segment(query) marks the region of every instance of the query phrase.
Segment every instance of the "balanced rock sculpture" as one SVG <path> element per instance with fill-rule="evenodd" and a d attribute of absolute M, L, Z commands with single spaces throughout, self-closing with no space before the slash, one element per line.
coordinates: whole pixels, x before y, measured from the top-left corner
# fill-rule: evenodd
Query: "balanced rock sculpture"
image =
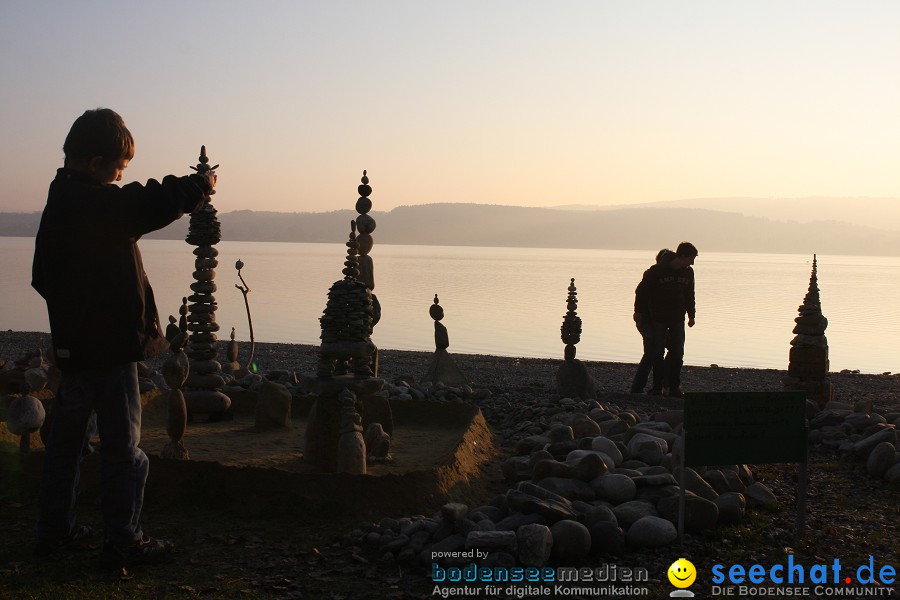
<path fill-rule="evenodd" d="M 577 307 L 577 292 L 574 278 L 572 278 L 568 287 L 567 306 L 567 311 L 563 318 L 561 329 L 561 338 L 565 346 L 563 363 L 558 371 L 556 376 L 558 393 L 563 397 L 576 397 L 584 399 L 596 397 L 596 384 L 584 364 L 575 358 L 576 354 L 575 346 L 580 340 L 582 329 L 582 322 L 576 311 Z"/>
<path fill-rule="evenodd" d="M 463 373 L 447 350 L 449 346 L 449 337 L 447 328 L 440 322 L 444 316 L 444 311 L 440 305 L 438 297 L 435 293 L 433 303 L 429 308 L 429 313 L 434 321 L 434 336 L 436 349 L 422 382 L 440 383 L 447 386 L 454 387 L 468 384 L 468 379 Z"/>
<path fill-rule="evenodd" d="M 794 337 L 790 342 L 791 346 L 789 357 L 788 375 L 784 380 L 784 385 L 787 389 L 805 391 L 808 399 L 813 401 L 822 407 L 832 399 L 833 392 L 832 385 L 828 376 L 829 365 L 827 337 L 824 335 L 828 322 L 821 310 L 820 291 L 818 287 L 816 254 L 814 255 L 808 290 L 802 304 L 798 307 L 799 316 L 795 318 Z"/>
<path fill-rule="evenodd" d="M 351 390 L 345 388 L 338 396 L 341 408 L 340 425 L 340 434 L 337 452 L 337 472 L 356 474 L 366 474 L 366 448 L 362 434 L 361 417 L 356 409 L 356 396 Z"/>
<path fill-rule="evenodd" d="M 221 239 L 220 224 L 216 217 L 217 210 L 207 201 L 203 207 L 192 213 L 186 242 L 195 246 L 195 270 L 192 275 L 195 281 L 189 286 L 194 293 L 186 299 L 192 303 L 188 306 L 187 331 L 191 331 L 187 349 L 191 371 L 186 382 L 185 397 L 189 414 L 205 413 L 215 420 L 223 417 L 231 403 L 230 398 L 221 391 L 225 384 L 224 378 L 220 375 L 221 365 L 216 359 L 217 355 L 216 333 L 220 328 L 215 319 L 217 304 L 213 294 L 216 290 L 215 280 L 218 251 L 214 247 Z M 206 173 L 219 166 L 210 167 L 204 146 L 202 146 L 198 165 L 192 168 L 199 173 Z"/>
<path fill-rule="evenodd" d="M 161 452 L 161 458 L 184 460 L 189 460 L 189 453 L 183 443 L 183 436 L 186 430 L 187 418 L 187 407 L 182 388 L 189 375 L 190 367 L 188 358 L 184 351 L 184 347 L 187 342 L 187 333 L 179 331 L 170 342 L 170 349 L 172 353 L 162 366 L 161 372 L 169 388 L 167 403 L 167 433 L 170 439 Z"/>
<path fill-rule="evenodd" d="M 239 350 L 238 343 L 235 338 L 235 328 L 232 327 L 229 341 L 226 348 L 226 362 L 223 366 L 224 372 L 233 374 L 239 372 L 241 369 L 240 364 L 238 361 L 238 354 Z"/>
<path fill-rule="evenodd" d="M 310 411 L 306 430 L 305 457 L 326 473 L 339 470 L 339 439 L 350 432 L 348 428 L 353 420 L 346 406 L 346 396 L 339 400 L 339 395 L 346 391 L 359 399 L 354 411 L 358 417 L 365 406 L 384 385 L 384 381 L 374 377 L 371 359 L 373 345 L 370 339 L 374 318 L 371 292 L 364 282 L 358 281 L 359 272 L 357 256 L 356 222 L 351 220 L 351 231 L 347 244 L 347 255 L 342 272 L 344 278 L 334 283 L 329 290 L 326 306 L 320 319 L 321 333 L 317 377 L 313 380 L 303 377 L 307 386 L 317 397 Z M 349 468 L 342 458 L 341 466 L 345 472 L 358 472 L 355 466 Z M 361 455 L 364 464 L 365 454 L 364 447 Z M 347 440 L 344 445 L 352 444 Z"/>
<path fill-rule="evenodd" d="M 358 189 L 359 197 L 354 207 L 359 215 L 355 220 L 357 231 L 358 266 L 359 272 L 356 279 L 365 284 L 370 292 L 373 310 L 372 321 L 373 328 L 379 322 L 381 314 L 380 304 L 374 292 L 375 283 L 374 276 L 374 262 L 369 254 L 374 244 L 372 233 L 375 229 L 376 223 L 373 217 L 369 214 L 372 207 L 372 200 L 368 197 L 373 193 L 365 169 Z M 375 377 L 378 373 L 378 348 L 372 343 L 370 347 L 371 367 Z"/>

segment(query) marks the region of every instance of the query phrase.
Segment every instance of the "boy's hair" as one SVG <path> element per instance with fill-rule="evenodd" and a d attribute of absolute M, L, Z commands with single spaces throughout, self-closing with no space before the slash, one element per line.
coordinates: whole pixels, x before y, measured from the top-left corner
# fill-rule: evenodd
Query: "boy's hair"
<path fill-rule="evenodd" d="M 698 251 L 696 247 L 692 244 L 688 242 L 683 242 L 678 245 L 676 250 L 676 254 L 680 256 L 691 257 L 695 257 L 698 255 Z"/>
<path fill-rule="evenodd" d="M 63 148 L 65 155 L 66 162 L 73 160 L 88 160 L 100 155 L 107 162 L 123 159 L 131 160 L 134 155 L 135 146 L 133 138 L 120 115 L 108 108 L 98 108 L 92 110 L 88 110 L 75 120 L 65 140 Z"/>

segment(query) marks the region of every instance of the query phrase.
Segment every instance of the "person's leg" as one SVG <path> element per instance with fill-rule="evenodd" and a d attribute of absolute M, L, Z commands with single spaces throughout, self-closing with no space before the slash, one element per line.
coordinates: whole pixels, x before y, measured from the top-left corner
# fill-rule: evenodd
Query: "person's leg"
<path fill-rule="evenodd" d="M 664 340 L 665 328 L 655 323 L 647 323 L 642 326 L 641 331 L 643 342 L 643 354 L 633 381 L 631 389 L 631 393 L 642 393 L 652 370 L 653 374 L 654 391 L 658 390 L 657 385 L 661 380 L 663 360 Z"/>
<path fill-rule="evenodd" d="M 139 521 L 148 469 L 148 460 L 145 454 L 138 446 L 140 441 L 141 411 L 136 364 L 130 363 L 104 371 L 105 387 L 95 405 L 101 444 L 101 502 L 107 541 L 119 546 L 125 546 L 140 540 L 143 534 Z"/>
<path fill-rule="evenodd" d="M 41 545 L 64 539 L 75 530 L 75 510 L 76 489 L 79 479 L 79 470 L 88 422 L 91 414 L 93 397 L 96 392 L 89 377 L 83 372 L 63 372 L 52 410 L 53 420 L 45 451 L 44 466 L 39 495 L 39 512 L 37 528 L 39 549 Z"/>
<path fill-rule="evenodd" d="M 665 380 L 664 357 L 666 346 L 666 326 L 658 323 L 652 323 L 650 327 L 651 335 L 653 384 L 652 393 L 656 395 L 660 394 Z"/>
<path fill-rule="evenodd" d="M 669 348 L 665 360 L 665 376 L 669 385 L 670 393 L 681 393 L 681 370 L 683 363 L 685 339 L 685 328 L 684 321 L 680 323 L 669 327 Z"/>

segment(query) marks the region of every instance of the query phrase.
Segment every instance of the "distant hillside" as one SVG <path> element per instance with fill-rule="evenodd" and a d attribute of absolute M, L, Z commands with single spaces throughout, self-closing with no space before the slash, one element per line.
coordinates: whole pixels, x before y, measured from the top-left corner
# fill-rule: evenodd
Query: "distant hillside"
<path fill-rule="evenodd" d="M 858 255 L 900 255 L 900 233 L 834 221 L 819 221 L 807 223 L 785 222 L 721 211 L 658 206 L 589 211 L 468 204 L 430 204 L 399 207 L 389 212 L 372 212 L 377 222 L 376 244 L 397 244 L 632 249 L 653 250 L 689 239 L 703 251 L 845 254 Z M 224 238 L 228 240 L 298 242 L 344 242 L 347 238 L 350 222 L 357 214 L 351 210 L 323 213 L 292 213 L 237 211 L 219 214 Z M 40 213 L 0 213 L 0 235 L 33 236 L 37 229 Z M 146 237 L 159 239 L 184 239 L 189 220 L 185 218 Z"/>
<path fill-rule="evenodd" d="M 623 208 L 696 208 L 737 213 L 747 216 L 771 219 L 777 221 L 807 223 L 818 221 L 839 221 L 849 224 L 900 232 L 900 198 L 838 197 L 768 198 L 738 197 L 684 199 L 641 204 L 606 206 L 583 204 L 555 207 L 564 210 L 615 210 Z"/>

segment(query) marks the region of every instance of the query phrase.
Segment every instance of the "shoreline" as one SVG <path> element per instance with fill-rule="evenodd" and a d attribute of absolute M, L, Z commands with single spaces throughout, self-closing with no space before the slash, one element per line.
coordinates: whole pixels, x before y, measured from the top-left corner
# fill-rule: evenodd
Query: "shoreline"
<path fill-rule="evenodd" d="M 556 397 L 556 374 L 563 358 L 540 358 L 510 357 L 481 354 L 451 354 L 475 387 L 509 391 L 527 396 Z M 787 359 L 784 369 L 685 365 L 682 372 L 682 386 L 685 391 L 783 391 L 782 379 L 787 375 Z M 849 402 L 869 400 L 882 409 L 900 407 L 900 374 L 873 374 L 849 371 L 829 373 L 835 392 L 834 399 Z M 301 373 L 315 373 L 318 355 L 318 345 L 256 342 L 255 359 L 260 373 L 285 370 Z M 393 382 L 399 379 L 418 380 L 425 374 L 433 353 L 424 351 L 379 349 L 379 377 Z M 635 363 L 592 361 L 584 360 L 584 364 L 596 382 L 598 394 L 627 394 L 637 367 Z M 50 345 L 50 334 L 43 332 L 22 332 L 7 330 L 0 332 L 0 359 L 12 363 L 28 353 Z M 239 360 L 243 365 L 249 356 L 250 342 L 239 342 Z M 158 368 L 165 359 L 165 354 L 146 361 L 151 368 Z M 224 357 L 225 340 L 220 340 L 220 357 Z"/>

